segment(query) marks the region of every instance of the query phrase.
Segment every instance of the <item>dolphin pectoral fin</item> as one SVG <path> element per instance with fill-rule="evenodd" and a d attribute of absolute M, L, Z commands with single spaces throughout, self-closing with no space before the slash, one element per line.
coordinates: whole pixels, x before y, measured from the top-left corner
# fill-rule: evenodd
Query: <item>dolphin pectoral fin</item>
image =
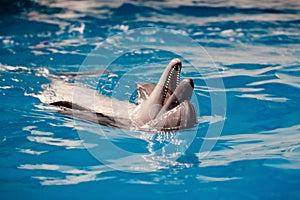
<path fill-rule="evenodd" d="M 156 85 L 157 84 L 146 83 L 142 82 L 138 82 L 137 84 L 136 82 L 137 93 L 138 91 L 138 97 L 137 101 L 140 102 L 144 100 L 148 99 L 148 98 L 151 94 Z"/>
<path fill-rule="evenodd" d="M 136 84 L 138 95 L 137 102 L 140 104 L 142 101 L 147 100 L 156 86 L 158 84 L 147 83 L 141 82 L 140 82 L 136 83 Z M 171 96 L 173 92 L 168 88 L 167 87 L 167 91 L 166 95 L 167 97 Z"/>

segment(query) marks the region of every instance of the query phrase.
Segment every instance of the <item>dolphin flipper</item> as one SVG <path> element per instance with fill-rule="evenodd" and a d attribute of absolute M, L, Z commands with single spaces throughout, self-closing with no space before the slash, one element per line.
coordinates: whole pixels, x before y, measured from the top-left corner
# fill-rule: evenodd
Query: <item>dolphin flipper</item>
<path fill-rule="evenodd" d="M 148 99 L 154 89 L 157 85 L 158 84 L 147 83 L 143 82 L 139 82 L 137 83 L 136 84 L 137 92 L 138 94 L 137 101 L 139 104 L 143 101 Z M 167 90 L 167 96 L 169 96 L 174 92 L 172 91 L 171 91 L 168 87 Z"/>
<path fill-rule="evenodd" d="M 155 87 L 157 85 L 155 84 L 141 82 L 137 83 L 136 84 L 136 85 L 138 96 L 137 102 L 140 103 L 145 100 L 147 100 L 150 95 Z"/>

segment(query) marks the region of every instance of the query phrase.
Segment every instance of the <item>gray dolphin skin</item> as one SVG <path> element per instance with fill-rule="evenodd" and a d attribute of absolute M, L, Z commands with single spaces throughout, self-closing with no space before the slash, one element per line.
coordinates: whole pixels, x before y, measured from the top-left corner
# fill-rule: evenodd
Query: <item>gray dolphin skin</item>
<path fill-rule="evenodd" d="M 194 83 L 192 79 L 188 78 L 179 83 L 182 64 L 180 59 L 174 58 L 169 63 L 160 78 L 157 84 L 145 83 L 137 83 L 138 98 L 137 99 L 138 105 L 133 104 L 128 102 L 120 101 L 97 94 L 98 101 L 106 102 L 110 101 L 105 107 L 111 106 L 110 111 L 104 111 L 107 109 L 99 109 L 95 110 L 91 105 L 84 100 L 76 101 L 73 99 L 48 102 L 51 106 L 59 107 L 58 112 L 66 115 L 70 115 L 85 120 L 107 126 L 133 130 L 152 131 L 165 131 L 176 130 L 194 127 L 197 123 L 197 115 L 194 107 L 190 100 L 191 99 L 194 87 Z M 122 112 L 117 110 L 119 106 L 121 110 L 124 104 L 128 107 L 127 114 L 119 114 Z M 66 88 L 71 86 L 64 85 L 66 86 L 59 86 Z M 90 90 L 92 89 L 84 88 L 82 90 Z"/>

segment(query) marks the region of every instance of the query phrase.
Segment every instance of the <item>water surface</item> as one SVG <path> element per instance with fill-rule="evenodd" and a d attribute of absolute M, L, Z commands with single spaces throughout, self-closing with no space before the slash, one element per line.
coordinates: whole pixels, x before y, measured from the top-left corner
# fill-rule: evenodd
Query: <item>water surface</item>
<path fill-rule="evenodd" d="M 0 4 L 0 97 L 1 101 L 0 148 L 0 191 L 3 199 L 61 199 L 65 198 L 110 199 L 130 198 L 137 199 L 300 199 L 300 159 L 300 61 L 300 4 L 297 0 L 256 2 L 250 1 L 216 1 L 110 2 L 78 1 L 5 1 Z M 73 72 L 79 70 L 87 56 L 106 39 L 118 34 L 125 34 L 135 29 L 145 27 L 166 28 L 176 35 L 192 38 L 208 52 L 215 64 L 213 69 L 205 63 L 194 64 L 198 57 L 196 49 L 191 48 L 189 57 L 184 57 L 183 77 L 192 77 L 195 81 L 194 102 L 198 102 L 200 107 L 198 127 L 165 135 L 130 131 L 98 126 L 87 122 L 72 119 L 47 108 L 36 96 L 44 90 L 51 76 L 60 72 Z M 99 90 L 105 95 L 129 101 L 136 81 L 156 82 L 168 61 L 177 55 L 173 52 L 152 48 L 126 52 L 110 66 L 111 71 L 101 78 L 90 76 L 81 80 L 87 86 Z M 211 97 L 226 92 L 226 116 L 211 116 Z M 207 138 L 206 133 L 210 124 L 225 122 L 219 138 Z M 206 141 L 218 141 L 209 154 L 202 156 L 201 146 Z M 107 139 L 118 148 L 131 154 L 122 154 L 107 150 L 104 145 Z M 221 77 L 224 84 L 224 89 L 210 87 L 206 83 Z M 92 155 L 97 152 L 109 159 L 109 163 L 101 162 Z M 111 43 L 110 50 L 117 52 L 121 49 L 118 43 Z M 184 48 L 179 41 L 174 41 L 173 48 Z M 148 32 L 149 39 L 158 38 Z M 195 73 L 194 68 L 199 69 L 202 75 Z M 133 42 L 139 41 L 140 37 L 134 37 Z M 122 79 L 122 85 L 115 86 Z M 107 67 L 99 64 L 99 69 Z M 156 43 L 163 44 L 163 40 Z"/>

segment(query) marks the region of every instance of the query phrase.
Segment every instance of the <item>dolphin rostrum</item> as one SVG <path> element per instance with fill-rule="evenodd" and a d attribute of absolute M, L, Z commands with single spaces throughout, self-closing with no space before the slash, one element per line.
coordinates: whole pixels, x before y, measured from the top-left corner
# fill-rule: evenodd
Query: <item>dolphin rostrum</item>
<path fill-rule="evenodd" d="M 66 115 L 70 115 L 85 120 L 107 126 L 128 129 L 150 131 L 164 131 L 175 130 L 193 127 L 197 124 L 197 115 L 194 106 L 190 101 L 194 87 L 194 83 L 192 79 L 188 78 L 179 83 L 182 64 L 180 59 L 176 58 L 170 61 L 160 78 L 158 84 L 142 83 L 136 83 L 138 95 L 137 101 L 138 105 L 108 97 L 99 94 L 94 90 L 81 86 L 75 86 L 60 80 L 53 80 L 49 88 L 42 93 L 39 97 L 41 101 L 52 106 L 58 107 L 58 112 Z M 127 108 L 127 112 L 124 112 L 124 108 Z"/>

